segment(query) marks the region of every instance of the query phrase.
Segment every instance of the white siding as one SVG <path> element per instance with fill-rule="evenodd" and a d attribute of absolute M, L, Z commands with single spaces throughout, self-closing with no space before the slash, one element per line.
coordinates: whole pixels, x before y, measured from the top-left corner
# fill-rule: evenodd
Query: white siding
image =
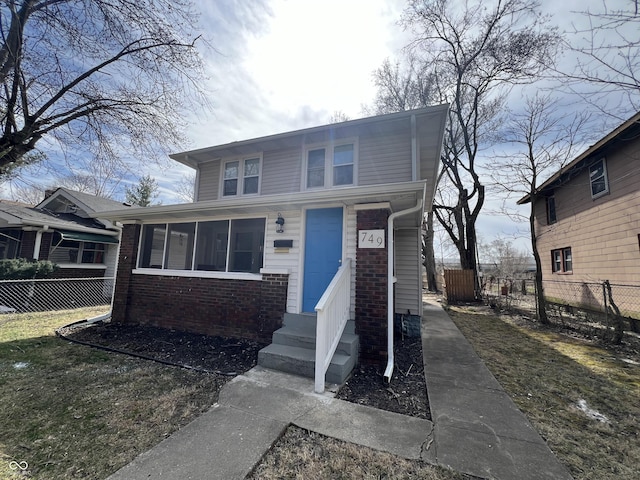
<path fill-rule="evenodd" d="M 299 264 L 301 256 L 301 252 L 300 248 L 302 231 L 301 216 L 301 212 L 298 210 L 284 211 L 280 211 L 285 221 L 283 233 L 275 233 L 276 226 L 277 212 L 270 212 L 267 221 L 265 235 L 265 245 L 264 268 L 281 268 L 289 270 L 287 302 L 287 312 L 295 313 L 300 311 L 298 303 L 298 290 L 300 271 Z M 274 244 L 274 240 L 293 240 L 293 247 L 287 252 L 275 252 Z"/>
<path fill-rule="evenodd" d="M 370 136 L 361 136 L 359 140 L 358 173 L 358 185 L 370 185 L 412 181 L 411 152 L 411 134 L 408 130 L 400 133 Z"/>
<path fill-rule="evenodd" d="M 220 160 L 202 164 L 199 168 L 200 172 L 198 177 L 199 183 L 197 187 L 198 198 L 195 201 L 201 201 L 214 200 L 218 198 L 218 194 L 220 181 Z"/>
<path fill-rule="evenodd" d="M 421 307 L 420 263 L 419 242 L 419 229 L 401 229 L 395 231 L 395 274 L 397 281 L 395 288 L 395 313 L 406 313 L 408 309 L 412 315 L 421 315 L 422 310 Z"/>
<path fill-rule="evenodd" d="M 352 260 L 351 296 L 351 306 L 350 311 L 351 315 L 351 319 L 355 319 L 355 294 L 356 272 L 356 259 L 357 237 L 357 215 L 353 206 L 349 206 L 346 210 L 346 251 L 344 257 Z"/>
<path fill-rule="evenodd" d="M 261 193 L 264 195 L 296 192 L 300 191 L 301 179 L 302 150 L 300 148 L 292 150 L 287 150 L 264 152 L 263 156 Z"/>

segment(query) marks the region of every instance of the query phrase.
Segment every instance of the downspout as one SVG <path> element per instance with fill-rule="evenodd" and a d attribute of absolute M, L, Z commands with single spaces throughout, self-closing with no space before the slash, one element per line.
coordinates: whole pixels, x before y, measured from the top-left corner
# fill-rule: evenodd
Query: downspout
<path fill-rule="evenodd" d="M 384 374 L 384 380 L 389 384 L 393 375 L 394 363 L 394 342 L 393 338 L 394 316 L 394 302 L 393 287 L 397 280 L 394 275 L 394 222 L 396 218 L 413 213 L 424 208 L 424 200 L 426 196 L 426 182 L 423 188 L 423 194 L 422 198 L 418 200 L 415 206 L 408 209 L 392 213 L 388 219 L 388 239 L 387 243 L 388 249 L 388 273 L 387 277 L 388 287 L 387 312 L 387 326 L 388 348 L 387 346 L 388 358 L 387 365 Z"/>

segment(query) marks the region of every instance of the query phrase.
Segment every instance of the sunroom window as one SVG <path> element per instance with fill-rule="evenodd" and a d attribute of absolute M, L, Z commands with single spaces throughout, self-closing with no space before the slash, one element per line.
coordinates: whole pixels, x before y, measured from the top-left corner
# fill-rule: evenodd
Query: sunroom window
<path fill-rule="evenodd" d="M 252 219 L 241 219 L 197 222 L 193 223 L 151 224 L 143 226 L 139 259 L 138 268 L 155 268 L 171 270 L 185 270 L 258 273 L 263 264 L 265 225 L 265 218 L 256 218 Z"/>

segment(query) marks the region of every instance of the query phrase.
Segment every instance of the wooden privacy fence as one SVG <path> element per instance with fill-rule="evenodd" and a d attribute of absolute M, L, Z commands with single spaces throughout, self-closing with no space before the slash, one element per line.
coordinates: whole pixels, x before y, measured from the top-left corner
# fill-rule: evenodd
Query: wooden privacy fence
<path fill-rule="evenodd" d="M 473 302 L 475 299 L 474 284 L 474 270 L 448 270 L 444 269 L 444 291 L 446 302 L 450 304 L 458 302 Z"/>

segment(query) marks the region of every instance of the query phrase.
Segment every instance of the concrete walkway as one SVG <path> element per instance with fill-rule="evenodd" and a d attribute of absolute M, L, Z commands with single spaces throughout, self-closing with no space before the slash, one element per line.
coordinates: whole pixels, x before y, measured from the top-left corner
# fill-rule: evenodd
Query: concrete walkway
<path fill-rule="evenodd" d="M 509 479 L 571 479 L 568 471 L 556 459 L 546 445 L 505 393 L 439 304 L 427 303 L 422 329 L 424 357 L 430 405 L 434 422 L 384 411 L 335 399 L 331 390 L 321 395 L 313 393 L 313 380 L 256 367 L 226 384 L 220 394 L 219 402 L 204 414 L 112 475 L 108 480 L 189 479 L 243 479 L 290 424 L 336 438 L 395 454 L 408 459 L 419 459 L 484 478 Z"/>
<path fill-rule="evenodd" d="M 424 307 L 422 338 L 426 380 L 432 418 L 435 425 L 434 434 L 435 457 L 437 463 L 455 470 L 484 478 L 531 480 L 548 479 L 571 479 L 566 467 L 557 460 L 544 441 L 513 402 L 476 354 L 472 347 L 436 300 L 427 300 Z"/>

